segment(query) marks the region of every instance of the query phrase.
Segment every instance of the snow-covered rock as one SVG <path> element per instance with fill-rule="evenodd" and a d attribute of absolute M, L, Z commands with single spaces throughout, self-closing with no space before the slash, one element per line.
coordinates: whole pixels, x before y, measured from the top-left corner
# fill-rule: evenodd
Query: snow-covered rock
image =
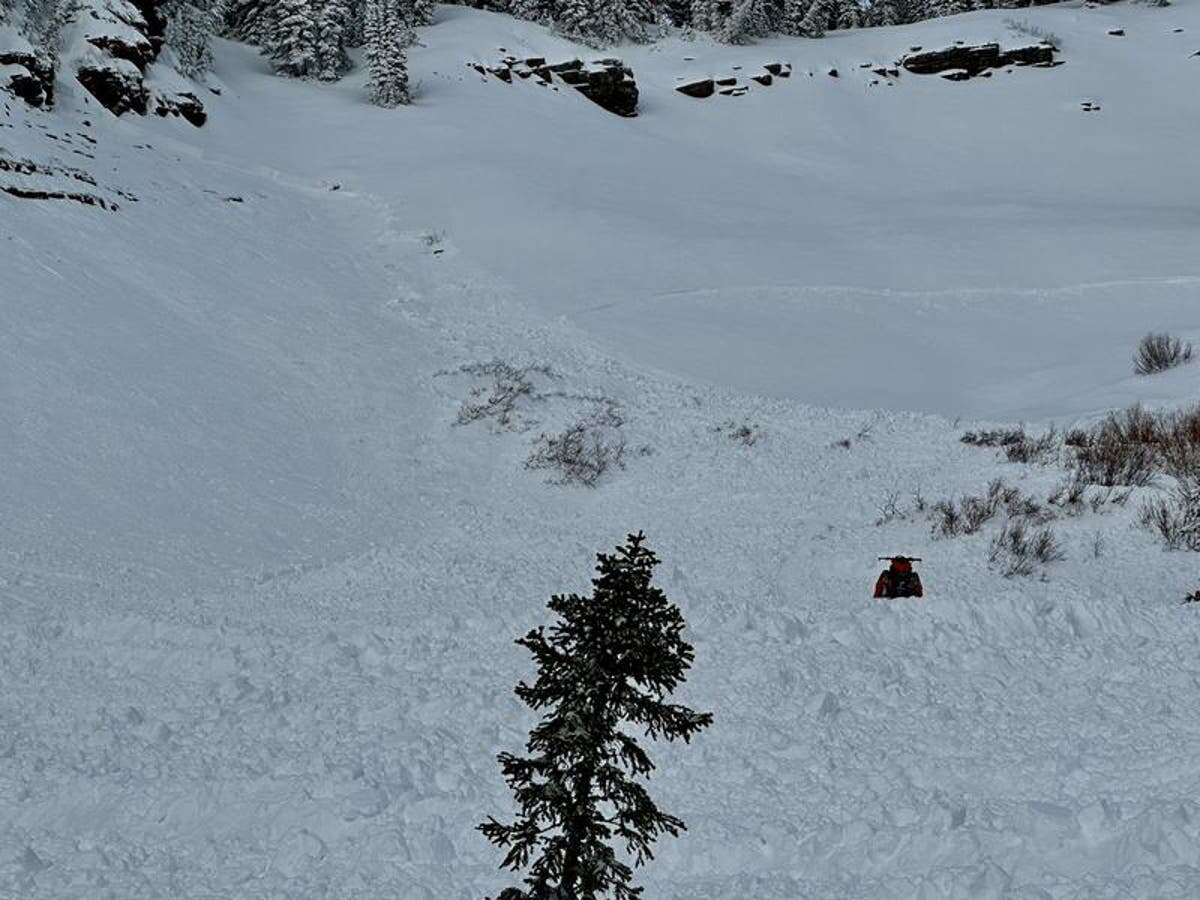
<path fill-rule="evenodd" d="M 914 74 L 966 73 L 960 77 L 970 78 L 987 70 L 1010 65 L 1048 65 L 1054 62 L 1055 47 L 1048 43 L 1035 44 L 1002 51 L 998 42 L 971 46 L 952 46 L 945 49 L 910 53 L 900 61 L 904 69 Z"/>
<path fill-rule="evenodd" d="M 52 105 L 54 93 L 54 73 L 52 61 L 48 55 L 36 49 L 11 26 L 0 25 L 0 90 L 6 90 L 33 106 L 38 107 Z"/>
<path fill-rule="evenodd" d="M 118 116 L 130 111 L 145 115 L 148 107 L 149 93 L 144 84 L 142 74 L 133 63 L 122 58 L 80 63 L 76 70 L 76 77 L 80 84 L 106 108 Z"/>
<path fill-rule="evenodd" d="M 144 115 L 152 110 L 160 116 L 179 116 L 198 127 L 207 121 L 207 114 L 191 83 L 167 67 L 156 63 L 162 46 L 162 22 L 156 6 L 149 2 L 140 6 L 126 0 L 83 0 L 66 30 L 63 63 L 79 83 L 107 109 L 118 116 L 131 112 Z"/>

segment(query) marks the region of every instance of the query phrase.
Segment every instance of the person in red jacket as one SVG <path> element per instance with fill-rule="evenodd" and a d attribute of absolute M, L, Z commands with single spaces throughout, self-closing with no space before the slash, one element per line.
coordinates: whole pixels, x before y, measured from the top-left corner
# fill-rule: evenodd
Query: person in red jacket
<path fill-rule="evenodd" d="M 901 556 L 879 558 L 890 562 L 889 568 L 881 573 L 875 585 L 874 598 L 923 597 L 923 589 L 919 576 L 913 569 L 911 563 L 920 559 Z"/>

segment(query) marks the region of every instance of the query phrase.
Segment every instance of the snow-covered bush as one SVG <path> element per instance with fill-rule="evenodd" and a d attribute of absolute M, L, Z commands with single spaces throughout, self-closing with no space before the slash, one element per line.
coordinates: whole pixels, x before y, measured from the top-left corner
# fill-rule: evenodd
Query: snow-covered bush
<path fill-rule="evenodd" d="M 1159 373 L 1184 364 L 1191 360 L 1193 351 L 1191 343 L 1186 343 L 1177 337 L 1164 333 L 1149 333 L 1141 339 L 1134 356 L 1134 369 L 1137 374 L 1144 375 Z"/>

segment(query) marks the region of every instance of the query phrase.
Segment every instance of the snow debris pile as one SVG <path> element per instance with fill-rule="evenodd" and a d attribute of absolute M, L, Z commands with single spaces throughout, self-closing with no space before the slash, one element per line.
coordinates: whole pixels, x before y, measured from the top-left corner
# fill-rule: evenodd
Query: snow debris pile
<path fill-rule="evenodd" d="M 468 64 L 481 75 L 490 75 L 506 83 L 512 83 L 514 75 L 523 81 L 532 78 L 541 86 L 550 86 L 557 81 L 574 89 L 607 111 L 623 117 L 637 116 L 639 93 L 633 70 L 618 58 L 597 59 L 588 65 L 578 58 L 548 65 L 544 57 L 530 57 L 523 59 L 507 55 L 498 65 L 488 66 L 476 62 Z"/>

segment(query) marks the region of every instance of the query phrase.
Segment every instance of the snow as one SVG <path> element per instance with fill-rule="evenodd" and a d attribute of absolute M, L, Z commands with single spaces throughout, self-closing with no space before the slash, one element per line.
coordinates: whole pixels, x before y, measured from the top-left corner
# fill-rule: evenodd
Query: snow
<path fill-rule="evenodd" d="M 0 509 L 0 898 L 309 897 L 476 900 L 509 882 L 473 824 L 509 808 L 493 754 L 518 749 L 532 720 L 510 692 L 531 667 L 512 639 L 542 620 L 550 593 L 587 589 L 593 555 L 641 528 L 662 558 L 661 585 L 684 609 L 698 661 L 681 698 L 717 719 L 692 747 L 657 747 L 652 793 L 690 824 L 639 876 L 651 898 L 1195 897 L 1200 891 L 1198 620 L 1177 601 L 1196 586 L 1194 558 L 1165 552 L 1135 523 L 1138 501 L 1054 523 L 1068 556 L 1040 578 L 1000 580 L 986 565 L 991 530 L 936 542 L 912 503 L 980 491 L 998 476 L 1043 499 L 1066 477 L 1060 467 L 1015 465 L 957 440 L 976 420 L 1071 424 L 1136 399 L 1169 406 L 1195 397 L 1195 368 L 1135 378 L 1129 355 L 1147 329 L 1200 339 L 1194 63 L 1197 5 L 1056 7 L 1021 10 L 1021 17 L 1062 37 L 1065 66 L 957 83 L 905 74 L 889 88 L 857 65 L 959 40 L 1020 43 L 995 12 L 894 29 L 735 48 L 673 40 L 617 52 L 638 77 L 642 115 L 622 120 L 572 92 L 480 78 L 465 64 L 504 56 L 599 57 L 523 22 L 445 6 L 410 59 L 417 104 L 397 111 L 370 107 L 357 74 L 334 86 L 280 80 L 246 47 L 221 44 L 208 125 L 107 115 L 81 91 L 63 92 L 53 114 L 13 107 L 0 121 L 4 155 L 87 169 L 120 211 L 0 197 Z M 523 466 L 535 438 L 588 415 L 606 398 L 621 408 L 627 465 L 592 490 L 559 486 Z M 495 359 L 550 368 L 513 430 L 454 421 L 477 378 L 458 368 Z M 739 98 L 689 99 L 674 92 L 676 76 L 790 60 L 794 75 Z M 926 599 L 883 604 L 868 600 L 879 554 L 921 555 Z M 890 491 L 908 518 L 875 525 Z M 727 421 L 762 432 L 752 447 L 731 439 Z"/>

